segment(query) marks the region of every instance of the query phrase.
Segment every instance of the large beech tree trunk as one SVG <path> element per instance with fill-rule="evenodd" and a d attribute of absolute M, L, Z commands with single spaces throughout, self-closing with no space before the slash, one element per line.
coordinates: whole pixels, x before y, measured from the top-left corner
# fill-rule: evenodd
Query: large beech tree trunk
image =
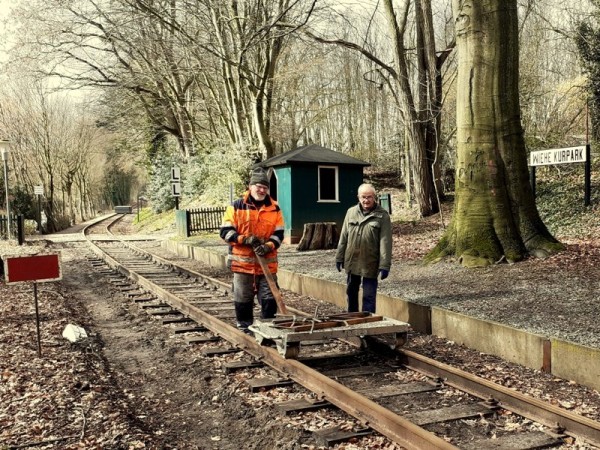
<path fill-rule="evenodd" d="M 450 225 L 442 239 L 426 259 L 432 262 L 448 255 L 456 255 L 464 266 L 485 266 L 504 259 L 512 263 L 523 259 L 528 253 L 543 257 L 560 250 L 562 246 L 548 231 L 539 216 L 528 178 L 527 159 L 520 114 L 518 90 L 518 21 L 516 0 L 453 0 L 453 5 L 459 62 L 457 94 L 457 165 L 454 214 Z"/>

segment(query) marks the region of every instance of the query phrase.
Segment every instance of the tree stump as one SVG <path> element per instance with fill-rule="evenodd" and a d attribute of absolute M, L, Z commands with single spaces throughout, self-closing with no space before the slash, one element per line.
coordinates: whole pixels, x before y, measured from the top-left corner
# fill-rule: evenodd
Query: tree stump
<path fill-rule="evenodd" d="M 320 222 L 316 223 L 308 223 L 304 224 L 303 235 L 297 247 L 298 251 L 325 249 L 331 249 L 336 248 L 338 239 L 337 227 L 335 222 Z"/>

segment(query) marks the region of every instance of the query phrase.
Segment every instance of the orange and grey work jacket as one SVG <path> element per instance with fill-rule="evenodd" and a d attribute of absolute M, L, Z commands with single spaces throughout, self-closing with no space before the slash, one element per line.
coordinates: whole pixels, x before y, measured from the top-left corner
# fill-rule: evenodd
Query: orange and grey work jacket
<path fill-rule="evenodd" d="M 276 201 L 267 196 L 258 209 L 253 202 L 249 190 L 241 197 L 228 206 L 225 212 L 220 232 L 221 238 L 230 244 L 228 261 L 233 272 L 238 272 L 259 275 L 263 273 L 251 246 L 243 244 L 244 238 L 254 235 L 273 249 L 264 256 L 271 273 L 276 273 L 278 268 L 277 251 L 283 241 L 284 233 L 284 222 L 282 213 Z"/>

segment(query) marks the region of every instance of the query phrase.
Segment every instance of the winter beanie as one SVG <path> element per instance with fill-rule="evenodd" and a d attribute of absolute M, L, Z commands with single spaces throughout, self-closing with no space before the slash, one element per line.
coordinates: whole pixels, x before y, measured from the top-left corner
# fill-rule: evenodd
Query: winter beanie
<path fill-rule="evenodd" d="M 268 187 L 270 185 L 269 180 L 269 179 L 266 172 L 261 168 L 256 168 L 252 173 L 249 184 L 252 185 L 260 184 Z"/>

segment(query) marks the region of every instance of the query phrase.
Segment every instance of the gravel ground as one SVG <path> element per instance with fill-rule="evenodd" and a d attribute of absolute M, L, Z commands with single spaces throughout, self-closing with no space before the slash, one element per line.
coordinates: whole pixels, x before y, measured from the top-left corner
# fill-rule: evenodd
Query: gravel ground
<path fill-rule="evenodd" d="M 45 284 L 41 290 L 43 359 L 35 358 L 35 339 L 30 287 L 22 285 L 0 286 L 0 400 L 0 450 L 4 445 L 58 448 L 238 449 L 301 448 L 294 443 L 308 440 L 309 431 L 326 423 L 347 420 L 319 414 L 273 421 L 272 402 L 284 399 L 287 394 L 281 390 L 253 395 L 244 386 L 244 379 L 254 375 L 245 371 L 232 378 L 223 375 L 223 359 L 201 357 L 198 348 L 183 347 L 160 324 L 148 324 L 136 305 L 118 294 L 102 277 L 95 275 L 65 233 L 61 246 L 64 257 L 64 281 Z M 487 269 L 464 269 L 450 262 L 427 267 L 419 264 L 419 258 L 436 242 L 439 233 L 433 223 L 430 228 L 401 225 L 395 231 L 395 256 L 390 278 L 381 283 L 380 291 L 425 304 L 435 304 L 511 324 L 534 325 L 540 334 L 555 335 L 592 346 L 598 330 L 593 293 L 598 292 L 598 248 L 589 243 L 569 242 L 566 252 L 544 261 L 530 260 L 512 266 L 500 265 Z M 460 367 L 482 377 L 595 420 L 600 420 L 600 392 L 433 337 L 411 333 L 407 348 Z M 334 270 L 333 251 L 297 253 L 291 245 L 282 250 L 282 267 L 344 283 L 343 276 Z M 68 321 L 75 321 L 91 332 L 91 339 L 84 346 L 68 346 L 59 334 Z M 283 292 L 287 305 L 310 311 L 318 304 L 322 313 L 337 309 L 316 299 Z M 176 257 L 153 243 L 145 244 L 197 271 L 208 270 L 213 276 L 228 280 L 230 273 L 209 268 L 200 263 Z M 0 242 L 0 253 L 33 253 L 50 244 L 43 241 L 21 247 Z M 398 448 L 379 438 L 343 445 L 344 449 Z M 195 240 L 220 251 L 227 249 L 214 236 Z M 564 449 L 593 449 L 581 442 L 565 442 Z M 562 306 L 576 300 L 577 309 Z M 563 319 L 553 317 L 564 310 Z"/>
<path fill-rule="evenodd" d="M 423 251 L 415 253 L 411 259 L 401 257 L 402 248 L 411 246 L 410 236 L 400 234 L 394 236 L 396 253 L 389 278 L 379 283 L 379 292 L 423 305 L 440 307 L 479 318 L 498 322 L 544 336 L 560 339 L 595 348 L 600 348 L 600 322 L 598 318 L 598 306 L 600 287 L 600 247 L 584 242 L 571 241 L 564 252 L 545 260 L 531 259 L 515 264 L 502 264 L 480 269 L 467 269 L 450 260 L 431 265 L 423 265 L 418 258 L 423 255 Z M 335 271 L 335 250 L 297 252 L 294 246 L 283 246 L 280 255 L 280 268 L 340 283 L 345 283 L 345 276 Z M 213 237 L 205 237 L 191 241 L 193 245 L 204 246 L 214 251 L 226 253 L 227 247 Z"/>

